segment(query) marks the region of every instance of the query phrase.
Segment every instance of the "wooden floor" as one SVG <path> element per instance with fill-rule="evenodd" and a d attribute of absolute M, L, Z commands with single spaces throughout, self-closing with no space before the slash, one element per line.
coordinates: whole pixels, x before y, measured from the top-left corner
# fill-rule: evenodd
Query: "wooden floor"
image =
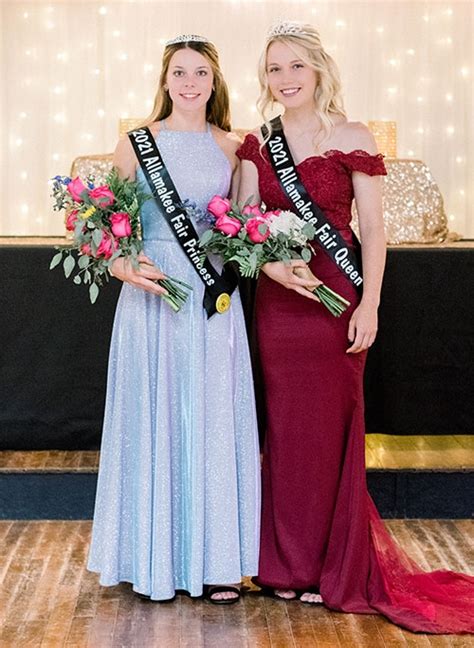
<path fill-rule="evenodd" d="M 374 434 L 366 435 L 366 461 L 368 470 L 398 470 L 402 469 L 431 470 L 474 470 L 474 435 L 401 436 Z M 71 470 L 75 472 L 97 472 L 99 453 L 95 451 L 68 451 L 50 450 L 48 451 L 0 451 L 0 472 L 21 472 L 32 471 L 61 472 Z"/>
<path fill-rule="evenodd" d="M 128 583 L 106 589 L 99 586 L 97 575 L 87 572 L 85 568 L 91 525 L 88 521 L 65 521 L 17 522 L 1 521 L 0 529 L 0 647 L 6 648 L 75 646 L 97 648 L 117 647 L 164 648 L 218 648 L 348 648 L 359 647 L 440 646 L 473 647 L 473 639 L 463 636 L 438 636 L 416 635 L 400 629 L 379 616 L 332 613 L 320 606 L 312 607 L 296 602 L 288 604 L 258 595 L 254 589 L 248 592 L 237 605 L 226 607 L 213 606 L 205 601 L 180 596 L 171 604 L 159 604 L 143 601 L 133 594 Z M 473 521 L 392 521 L 387 524 L 403 547 L 425 568 L 450 568 L 466 572 L 473 564 L 472 536 L 474 529 Z"/>

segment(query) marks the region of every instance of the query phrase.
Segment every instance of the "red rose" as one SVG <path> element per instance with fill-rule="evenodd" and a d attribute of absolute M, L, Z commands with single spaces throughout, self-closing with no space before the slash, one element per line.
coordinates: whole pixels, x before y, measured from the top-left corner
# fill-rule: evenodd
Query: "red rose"
<path fill-rule="evenodd" d="M 233 237 L 235 237 L 241 229 L 242 225 L 238 219 L 224 215 L 217 219 L 215 226 L 215 230 L 216 229 L 220 231 Z"/>
<path fill-rule="evenodd" d="M 114 236 L 119 238 L 132 236 L 132 230 L 129 215 L 124 212 L 117 212 L 110 216 L 111 229 Z"/>
<path fill-rule="evenodd" d="M 103 257 L 108 259 L 112 256 L 114 252 L 118 247 L 118 242 L 114 240 L 112 236 L 105 231 L 103 231 L 102 235 L 102 239 L 97 249 L 96 257 Z"/>
<path fill-rule="evenodd" d="M 75 227 L 75 225 L 78 220 L 77 213 L 78 215 L 78 210 L 72 210 L 68 215 L 66 221 L 66 229 L 69 231 L 74 231 Z"/>
<path fill-rule="evenodd" d="M 264 218 L 260 216 L 255 217 L 250 219 L 246 222 L 245 226 L 249 239 L 254 243 L 262 243 L 267 240 L 270 235 L 270 231 L 268 226 Z M 263 233 L 259 230 L 264 230 L 264 233 Z"/>
<path fill-rule="evenodd" d="M 84 192 L 88 192 L 82 181 L 79 177 L 75 177 L 67 186 L 67 190 L 70 194 L 75 202 L 83 202 L 81 195 Z"/>
<path fill-rule="evenodd" d="M 231 210 L 231 205 L 230 201 L 219 196 L 215 195 L 211 200 L 208 205 L 207 210 L 217 218 L 219 218 L 227 214 L 227 212 Z"/>
<path fill-rule="evenodd" d="M 115 200 L 115 197 L 113 193 L 106 184 L 95 188 L 89 192 L 89 196 L 93 202 L 95 202 L 98 206 L 103 208 L 112 205 Z"/>

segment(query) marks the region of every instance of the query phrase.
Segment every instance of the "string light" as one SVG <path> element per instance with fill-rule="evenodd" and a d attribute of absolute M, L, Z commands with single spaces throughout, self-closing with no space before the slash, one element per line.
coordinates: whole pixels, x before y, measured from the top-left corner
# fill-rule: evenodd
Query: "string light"
<path fill-rule="evenodd" d="M 18 65 L 23 65 L 16 72 L 17 85 L 30 90 L 23 92 L 24 96 L 20 105 L 12 106 L 11 116 L 13 125 L 17 124 L 18 130 L 26 139 L 15 135 L 8 141 L 14 155 L 30 156 L 33 145 L 25 135 L 25 128 L 35 117 L 36 111 L 29 108 L 35 105 L 36 92 L 41 90 L 53 103 L 53 108 L 49 114 L 50 123 L 52 130 L 56 129 L 58 133 L 57 143 L 63 141 L 60 127 L 75 120 L 76 112 L 67 113 L 68 104 L 60 99 L 72 93 L 72 88 L 76 86 L 76 80 L 93 86 L 91 96 L 98 97 L 102 82 L 103 69 L 89 67 L 85 58 L 86 50 L 90 66 L 99 61 L 101 50 L 97 53 L 98 44 L 90 30 L 80 26 L 82 32 L 74 35 L 74 41 L 68 45 L 67 41 L 56 40 L 52 31 L 61 29 L 64 17 L 62 13 L 60 22 L 59 13 L 52 4 L 40 9 L 32 8 L 36 4 L 24 2 L 24 9 L 20 8 L 15 14 L 14 21 L 24 30 L 30 30 L 22 35 L 18 30 L 17 54 Z M 412 39 L 412 43 L 417 42 L 417 48 L 410 47 L 408 37 L 404 44 L 402 39 L 400 49 L 393 50 L 384 56 L 385 65 L 391 74 L 387 81 L 390 85 L 385 88 L 385 107 L 389 113 L 394 109 L 398 110 L 402 101 L 410 103 L 412 107 L 411 122 L 407 122 L 408 133 L 412 132 L 413 144 L 432 147 L 428 135 L 433 128 L 434 120 L 431 110 L 435 100 L 445 102 L 445 112 L 449 115 L 441 128 L 442 135 L 449 139 L 451 165 L 462 165 L 466 163 L 464 141 L 461 137 L 461 129 L 453 125 L 462 114 L 460 99 L 464 90 L 461 86 L 466 86 L 463 81 L 471 78 L 472 66 L 469 59 L 457 58 L 457 63 L 452 68 L 451 87 L 450 91 L 435 86 L 438 80 L 434 75 L 432 79 L 425 76 L 413 78 L 413 86 L 404 89 L 401 76 L 409 71 L 408 65 L 413 66 L 415 61 L 411 58 L 429 46 L 432 53 L 432 60 L 427 63 L 422 56 L 419 62 L 420 74 L 429 75 L 431 69 L 439 68 L 441 72 L 449 70 L 449 65 L 455 54 L 447 49 L 452 47 L 455 39 L 458 47 L 457 32 L 455 38 L 450 34 L 454 29 L 454 23 L 443 22 L 454 15 L 454 10 L 450 6 L 435 10 L 425 5 L 425 9 L 417 9 L 415 16 L 419 27 L 426 22 L 422 43 Z M 104 52 L 107 65 L 113 66 L 113 59 L 123 62 L 123 66 L 115 64 L 119 68 L 124 70 L 127 75 L 134 65 L 135 53 L 139 62 L 138 69 L 140 80 L 149 84 L 151 74 L 158 69 L 157 63 L 144 62 L 145 58 L 133 50 L 129 52 L 122 49 L 126 44 L 117 40 L 110 40 L 105 44 L 110 48 Z M 238 123 L 238 113 L 247 122 L 257 114 L 257 108 L 250 102 L 256 92 L 257 76 L 253 73 L 255 68 L 249 66 L 250 72 L 239 70 L 240 85 L 244 79 L 246 85 L 238 90 L 230 84 L 232 101 L 237 103 L 235 122 L 237 126 L 249 124 Z M 95 3 L 95 19 L 101 31 L 107 23 L 107 32 L 109 39 L 120 39 L 127 31 L 126 21 L 118 22 L 109 18 L 116 18 L 108 15 L 113 13 L 112 4 L 108 2 L 102 5 Z M 122 103 L 129 107 L 134 117 L 133 107 L 140 98 L 139 105 L 147 109 L 152 109 L 153 101 L 148 92 L 146 98 L 142 97 L 143 87 L 138 85 L 135 90 L 122 94 Z M 372 44 L 382 42 L 378 37 L 383 37 L 387 50 L 394 42 L 387 40 L 392 37 L 392 28 L 380 22 L 381 14 L 378 21 L 369 26 L 368 37 L 372 39 Z M 56 144 L 59 149 L 47 156 L 48 164 L 61 162 L 65 167 L 65 173 L 72 158 L 81 153 L 80 148 L 71 154 L 65 141 L 64 150 L 60 148 L 61 144 Z M 160 52 L 159 47 L 164 45 L 168 36 L 167 29 L 171 26 L 164 24 L 160 30 L 166 34 L 162 37 L 156 34 L 152 43 L 155 50 L 145 56 L 152 62 Z M 97 120 L 116 120 L 117 113 L 97 106 L 92 103 L 92 124 L 95 116 Z M 329 42 L 344 30 L 352 23 L 347 19 L 338 18 L 331 21 L 332 37 Z M 103 128 L 103 121 L 95 125 L 97 129 L 91 132 L 77 132 L 79 141 L 92 142 L 98 138 L 98 134 Z M 470 189 L 456 188 L 454 184 L 450 189 L 452 199 L 459 201 L 463 198 L 470 197 Z M 37 207 L 24 203 L 18 207 L 22 217 L 31 213 L 29 221 L 33 221 L 33 215 L 37 213 Z M 17 167 L 14 181 L 18 183 L 27 181 L 31 175 L 28 171 Z M 81 70 L 82 78 L 77 75 L 74 69 L 69 69 L 82 56 L 86 62 L 85 69 Z M 318 2 L 318 7 L 310 5 L 306 7 L 307 15 L 323 15 Z M 41 77 L 41 68 L 40 64 L 46 69 L 47 63 L 51 71 L 49 76 Z M 326 43 L 326 49 L 331 52 L 336 51 L 337 46 Z M 65 48 L 56 52 L 53 39 L 51 52 L 49 42 L 51 38 L 55 39 L 57 48 Z M 414 158 L 415 151 L 410 149 L 406 153 L 407 157 Z M 347 48 L 342 40 L 340 48 L 345 56 Z M 35 40 L 26 40 L 29 32 L 35 34 Z M 456 9 L 456 21 L 461 19 L 461 10 Z M 125 111 L 120 116 L 125 119 L 130 117 L 129 111 Z M 106 17 L 107 22 L 98 20 L 98 16 Z M 293 0 L 299 4 L 310 0 Z M 394 118 L 393 114 L 387 114 L 386 119 Z M 69 78 L 74 80 L 75 86 L 70 85 Z M 450 213 L 449 220 L 455 220 L 455 216 Z M 421 124 L 412 123 L 418 117 Z M 443 188 L 440 177 L 440 187 L 446 191 L 446 183 Z M 34 222 L 43 222 L 39 216 Z M 465 167 L 456 167 L 459 171 L 463 171 Z M 381 119 L 380 113 L 373 118 Z M 420 105 L 417 110 L 413 103 Z M 22 104 L 26 110 L 19 109 Z M 428 117 L 425 121 L 425 110 Z M 416 156 L 421 154 L 417 149 Z M 140 75 L 140 67 L 144 73 Z M 445 55 L 451 58 L 443 59 Z M 22 76 L 26 73 L 32 76 Z M 456 91 L 456 103 L 454 96 Z M 420 94 L 416 95 L 417 89 Z"/>

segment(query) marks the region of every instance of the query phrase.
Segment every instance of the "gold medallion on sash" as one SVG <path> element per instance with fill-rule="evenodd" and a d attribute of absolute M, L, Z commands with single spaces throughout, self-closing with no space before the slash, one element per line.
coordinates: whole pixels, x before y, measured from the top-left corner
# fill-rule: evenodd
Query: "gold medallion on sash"
<path fill-rule="evenodd" d="M 225 293 L 221 293 L 217 299 L 216 302 L 216 308 L 217 312 L 222 314 L 223 313 L 227 311 L 230 307 L 231 303 L 231 298 L 229 294 Z"/>

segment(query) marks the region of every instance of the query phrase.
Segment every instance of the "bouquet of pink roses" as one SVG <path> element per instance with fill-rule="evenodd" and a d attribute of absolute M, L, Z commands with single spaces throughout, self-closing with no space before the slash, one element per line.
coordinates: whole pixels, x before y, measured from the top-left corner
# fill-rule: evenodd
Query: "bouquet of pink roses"
<path fill-rule="evenodd" d="M 52 187 L 52 195 L 55 201 L 53 208 L 56 211 L 66 210 L 66 229 L 72 233 L 72 246 L 57 247 L 58 252 L 51 259 L 50 270 L 62 262 L 65 276 L 69 277 L 75 268 L 77 271 L 72 281 L 77 284 L 88 284 L 90 301 L 94 303 L 104 282 L 109 280 L 110 268 L 114 260 L 121 256 L 129 259 L 135 269 L 139 267 L 138 256 L 144 247 L 140 235 L 140 221 L 139 214 L 141 207 L 151 196 L 143 192 L 137 182 L 120 178 L 114 168 L 106 178 L 106 184 L 95 187 L 91 177 L 87 181 L 87 187 L 79 177 L 72 179 L 66 176 L 54 176 Z M 175 311 L 179 311 L 189 295 L 184 289 L 193 289 L 185 283 L 167 276 L 158 282 L 169 293 L 160 295 Z"/>
<path fill-rule="evenodd" d="M 293 259 L 301 259 L 308 264 L 314 251 L 310 244 L 315 234 L 315 228 L 290 211 L 262 211 L 258 205 L 245 204 L 241 209 L 237 204 L 219 196 L 214 196 L 208 205 L 208 211 L 213 217 L 213 228 L 204 232 L 200 240 L 201 247 L 205 253 L 210 252 L 220 255 L 225 263 L 233 262 L 237 264 L 241 276 L 249 278 L 257 278 L 262 266 L 268 262 L 281 261 L 287 263 Z M 300 277 L 314 282 L 315 288 L 311 290 L 334 316 L 338 317 L 350 306 L 349 302 L 316 279 L 309 268 L 295 268 L 294 272 Z"/>

